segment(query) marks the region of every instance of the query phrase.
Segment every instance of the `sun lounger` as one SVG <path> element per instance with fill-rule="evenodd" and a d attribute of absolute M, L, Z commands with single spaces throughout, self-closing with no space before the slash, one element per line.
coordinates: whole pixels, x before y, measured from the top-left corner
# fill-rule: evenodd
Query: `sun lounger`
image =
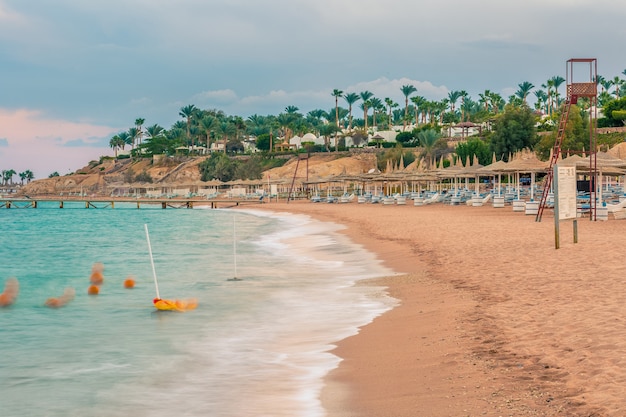
<path fill-rule="evenodd" d="M 626 219 L 626 209 L 621 209 L 612 212 L 615 220 L 621 220 Z"/>
<path fill-rule="evenodd" d="M 354 194 L 345 194 L 341 196 L 339 200 L 340 203 L 347 203 L 351 202 L 354 198 L 355 197 Z"/>
<path fill-rule="evenodd" d="M 610 213 L 614 213 L 623 209 L 626 208 L 626 200 L 624 200 L 616 204 L 608 204 L 607 202 L 606 207 L 608 208 L 608 212 Z"/>
<path fill-rule="evenodd" d="M 435 193 L 429 197 L 424 199 L 424 204 L 431 204 L 440 201 L 440 195 L 439 193 Z"/>
<path fill-rule="evenodd" d="M 487 203 L 491 200 L 492 194 L 490 193 L 485 196 L 481 196 L 479 195 L 473 196 L 471 200 L 468 200 L 468 205 L 470 205 L 474 207 L 478 207 L 482 206 Z"/>

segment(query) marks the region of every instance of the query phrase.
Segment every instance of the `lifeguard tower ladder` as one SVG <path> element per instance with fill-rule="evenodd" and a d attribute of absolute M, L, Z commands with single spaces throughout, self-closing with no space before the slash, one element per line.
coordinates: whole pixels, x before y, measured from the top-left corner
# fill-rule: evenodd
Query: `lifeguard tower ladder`
<path fill-rule="evenodd" d="M 308 182 L 309 178 L 308 175 L 309 167 L 308 169 L 309 164 L 310 152 L 305 155 L 298 154 L 298 157 L 294 171 L 294 173 L 288 195 L 287 200 L 288 204 L 290 200 L 294 200 L 293 192 L 298 172 L 299 164 L 301 160 L 306 160 L 306 179 L 305 183 L 307 184 L 307 194 L 308 192 Z"/>
<path fill-rule="evenodd" d="M 565 130 L 569 116 L 571 104 L 577 104 L 579 98 L 587 98 L 589 102 L 589 135 L 590 139 L 589 154 L 589 198 L 589 216 L 592 221 L 596 221 L 597 183 L 597 156 L 596 151 L 597 145 L 595 124 L 597 119 L 597 60 L 593 58 L 568 59 L 566 67 L 566 80 L 567 96 L 562 107 L 557 134 L 543 191 L 536 218 L 537 222 L 541 221 L 542 215 L 547 203 L 547 199 L 552 187 L 553 169 L 560 156 L 562 143 L 565 135 Z M 574 65 L 585 67 L 585 63 L 588 68 L 589 77 L 588 81 L 580 82 L 574 78 Z"/>

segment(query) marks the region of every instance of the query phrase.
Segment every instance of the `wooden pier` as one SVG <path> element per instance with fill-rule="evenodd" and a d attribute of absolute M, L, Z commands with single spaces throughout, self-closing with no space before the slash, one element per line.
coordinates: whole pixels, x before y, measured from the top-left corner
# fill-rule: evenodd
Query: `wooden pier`
<path fill-rule="evenodd" d="M 191 209 L 195 206 L 209 206 L 213 209 L 222 208 L 229 208 L 242 205 L 257 204 L 263 203 L 263 199 L 212 199 L 208 200 L 196 199 L 169 199 L 147 198 L 108 198 L 98 197 L 90 198 L 84 197 L 80 198 L 4 198 L 0 199 L 0 208 L 16 208 L 20 209 L 27 208 L 39 208 L 42 203 L 55 203 L 52 205 L 61 209 L 66 207 L 67 203 L 77 203 L 87 209 L 115 208 L 116 204 L 132 204 L 138 209 L 144 206 L 159 206 L 163 209 L 170 208 L 178 209 L 183 208 Z"/>

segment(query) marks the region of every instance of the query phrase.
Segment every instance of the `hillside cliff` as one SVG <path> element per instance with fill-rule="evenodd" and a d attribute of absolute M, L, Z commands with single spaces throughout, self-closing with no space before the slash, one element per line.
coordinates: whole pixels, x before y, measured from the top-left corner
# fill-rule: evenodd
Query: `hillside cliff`
<path fill-rule="evenodd" d="M 151 186 L 168 185 L 185 185 L 198 184 L 201 180 L 201 173 L 198 165 L 209 157 L 180 158 L 144 159 L 133 161 L 126 159 L 119 160 L 105 159 L 100 162 L 93 162 L 71 174 L 43 179 L 33 181 L 21 187 L 20 194 L 29 196 L 42 195 L 57 195 L 65 193 L 85 193 L 103 195 L 109 194 L 112 189 L 130 186 L 129 179 L 134 179 L 141 174 L 152 179 Z M 376 156 L 372 154 L 362 154 L 346 157 L 339 157 L 335 154 L 325 154 L 312 155 L 308 160 L 297 161 L 297 157 L 293 157 L 285 165 L 263 172 L 263 178 L 280 179 L 292 179 L 297 164 L 298 168 L 297 178 L 303 178 L 307 176 L 311 178 L 342 174 L 358 174 L 366 172 L 376 167 Z"/>

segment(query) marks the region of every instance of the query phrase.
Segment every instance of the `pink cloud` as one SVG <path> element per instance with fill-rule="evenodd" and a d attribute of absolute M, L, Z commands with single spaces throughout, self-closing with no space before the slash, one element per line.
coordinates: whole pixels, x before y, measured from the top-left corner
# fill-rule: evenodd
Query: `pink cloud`
<path fill-rule="evenodd" d="M 113 150 L 109 147 L 107 139 L 120 129 L 86 123 L 77 123 L 64 120 L 47 118 L 42 112 L 26 109 L 12 110 L 0 109 L 0 170 L 13 169 L 18 173 L 28 169 L 34 172 L 36 178 L 44 178 L 55 171 L 62 175 L 72 172 L 84 166 L 92 160 L 97 159 L 104 155 L 113 155 Z"/>

